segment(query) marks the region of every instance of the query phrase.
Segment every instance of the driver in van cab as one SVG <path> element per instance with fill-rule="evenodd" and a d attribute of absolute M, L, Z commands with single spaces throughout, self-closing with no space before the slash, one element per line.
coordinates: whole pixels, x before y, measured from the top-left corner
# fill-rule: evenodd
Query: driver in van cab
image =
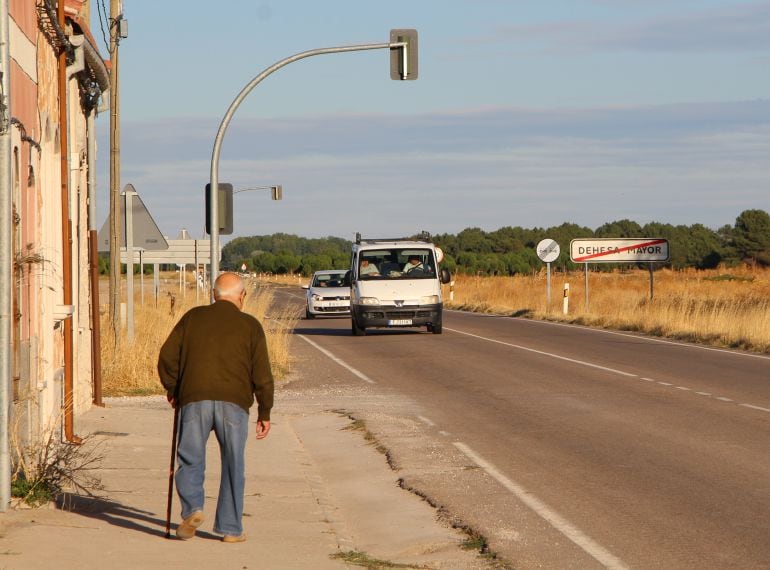
<path fill-rule="evenodd" d="M 361 260 L 360 275 L 379 275 L 379 271 L 376 265 L 372 263 L 370 263 L 368 259 L 365 258 Z"/>
<path fill-rule="evenodd" d="M 403 269 L 404 274 L 414 270 L 424 270 L 423 265 L 419 257 L 415 256 L 410 256 L 406 264 Z"/>

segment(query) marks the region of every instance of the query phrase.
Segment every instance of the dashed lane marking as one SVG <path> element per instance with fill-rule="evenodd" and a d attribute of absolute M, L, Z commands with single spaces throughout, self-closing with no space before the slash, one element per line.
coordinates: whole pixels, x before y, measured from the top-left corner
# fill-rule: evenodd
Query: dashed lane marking
<path fill-rule="evenodd" d="M 650 342 L 670 345 L 699 350 L 718 352 L 740 357 L 766 359 L 770 359 L 768 355 L 743 352 L 715 347 L 705 346 L 676 341 L 665 339 L 619 332 L 568 323 L 562 323 L 549 321 L 535 320 L 527 320 L 527 322 L 536 325 L 572 328 L 598 334 L 605 334 L 619 336 Z M 448 312 L 454 312 L 482 318 L 517 318 L 513 317 L 476 313 L 452 309 L 444 309 Z"/>
<path fill-rule="evenodd" d="M 738 405 L 760 411 L 769 412 L 770 414 L 770 409 L 750 404 L 743 403 Z"/>
<path fill-rule="evenodd" d="M 656 383 L 662 386 L 675 388 L 682 391 L 690 391 L 700 396 L 712 397 L 717 400 L 728 403 L 732 403 L 736 401 L 726 397 L 714 396 L 710 393 L 698 391 L 695 391 L 691 388 L 683 386 L 676 386 L 672 383 L 661 381 L 656 381 L 655 379 L 638 375 L 607 367 L 602 366 L 588 362 L 570 358 L 555 354 L 482 336 L 450 328 L 445 326 L 444 329 L 450 331 L 487 341 L 554 358 L 606 371 L 652 383 Z M 741 406 L 760 411 L 770 411 L 766 408 L 750 404 L 738 404 Z"/>
<path fill-rule="evenodd" d="M 584 361 L 579 360 L 535 349 L 482 336 L 455 329 L 449 328 L 445 326 L 443 329 L 495 343 L 546 356 L 557 359 L 570 362 L 577 364 L 602 370 L 628 377 L 638 377 L 638 375 Z"/>
<path fill-rule="evenodd" d="M 520 485 L 504 475 L 493 465 L 481 457 L 466 445 L 460 442 L 455 442 L 454 445 L 464 454 L 489 475 L 514 495 L 523 503 L 553 527 L 605 567 L 613 569 L 624 569 L 629 568 L 625 563 L 584 533 L 570 522 Z"/>
<path fill-rule="evenodd" d="M 435 424 L 433 421 L 426 417 L 418 414 L 417 418 L 424 423 L 429 426 L 435 426 Z"/>

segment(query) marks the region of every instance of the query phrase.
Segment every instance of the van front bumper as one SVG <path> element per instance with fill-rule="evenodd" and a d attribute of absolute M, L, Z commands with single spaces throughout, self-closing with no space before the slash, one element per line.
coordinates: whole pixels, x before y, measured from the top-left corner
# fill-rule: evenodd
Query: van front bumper
<path fill-rule="evenodd" d="M 351 316 L 361 328 L 380 327 L 398 328 L 403 327 L 420 327 L 440 323 L 443 306 L 443 303 L 429 305 L 396 307 L 392 306 L 351 306 Z"/>

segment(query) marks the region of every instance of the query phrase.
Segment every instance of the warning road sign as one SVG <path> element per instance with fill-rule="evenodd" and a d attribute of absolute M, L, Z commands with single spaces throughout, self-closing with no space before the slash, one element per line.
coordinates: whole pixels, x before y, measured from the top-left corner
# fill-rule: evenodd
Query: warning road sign
<path fill-rule="evenodd" d="M 664 262 L 669 260 L 669 247 L 668 240 L 661 238 L 582 238 L 572 240 L 570 244 L 570 257 L 573 262 L 582 263 Z"/>

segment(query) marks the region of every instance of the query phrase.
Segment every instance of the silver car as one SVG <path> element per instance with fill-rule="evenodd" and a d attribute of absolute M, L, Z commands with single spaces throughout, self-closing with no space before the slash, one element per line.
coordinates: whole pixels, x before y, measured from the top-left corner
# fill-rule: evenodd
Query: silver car
<path fill-rule="evenodd" d="M 306 318 L 311 319 L 321 315 L 350 315 L 350 286 L 342 286 L 346 270 L 325 270 L 315 272 L 309 285 L 302 286 L 306 291 Z"/>

